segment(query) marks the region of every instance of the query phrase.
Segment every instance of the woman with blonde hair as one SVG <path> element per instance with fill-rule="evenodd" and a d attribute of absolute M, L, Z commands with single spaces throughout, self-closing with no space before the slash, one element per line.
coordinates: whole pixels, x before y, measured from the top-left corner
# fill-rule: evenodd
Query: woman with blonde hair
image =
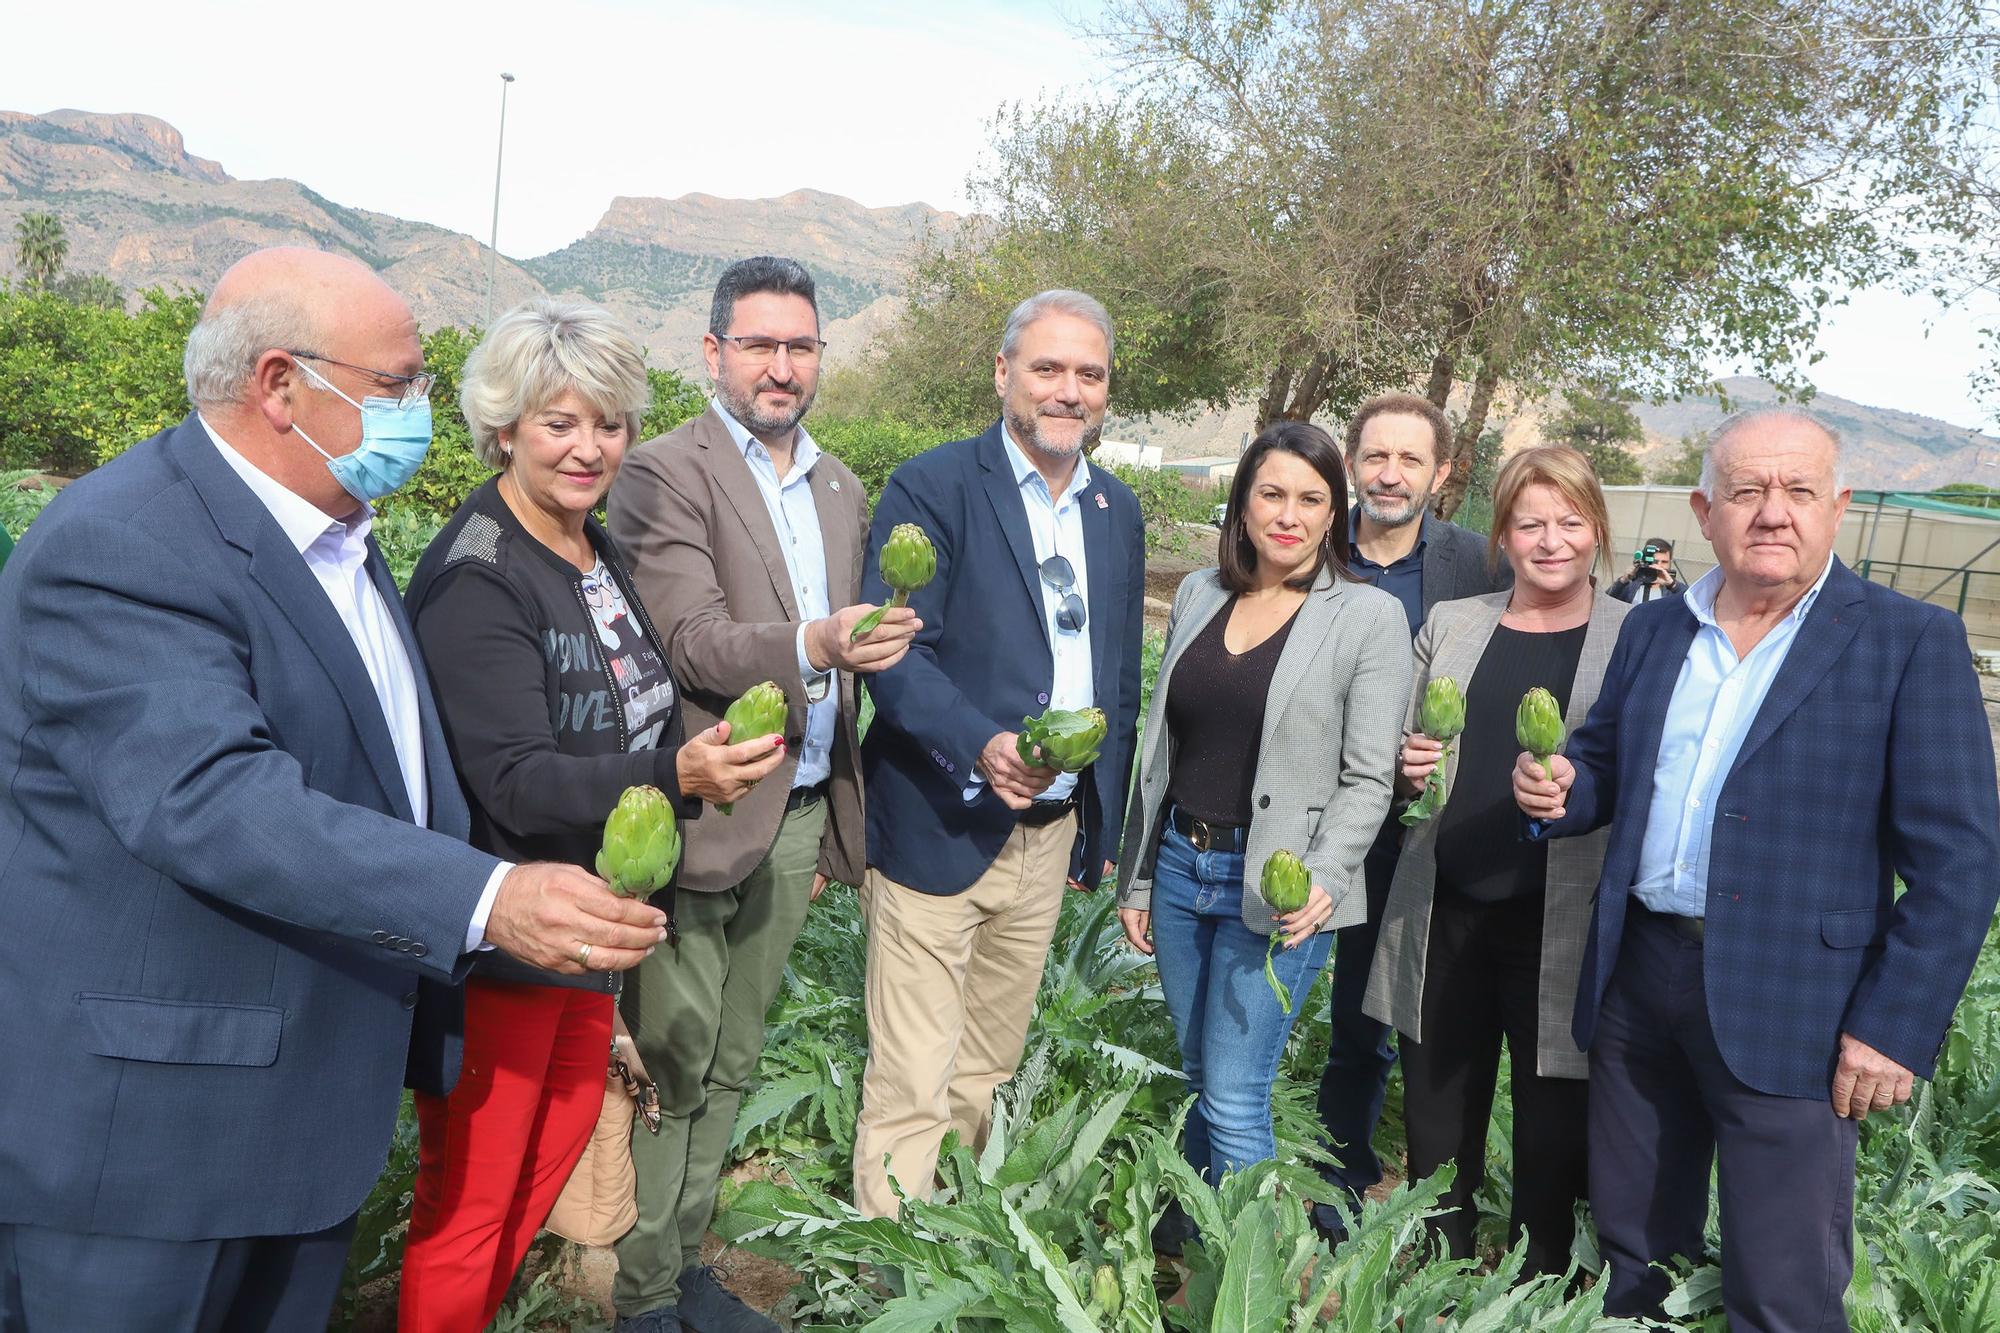
<path fill-rule="evenodd" d="M 1409 829 L 1385 913 L 1363 1010 L 1400 1030 L 1409 1179 L 1423 1179 L 1451 1161 L 1457 1172 L 1431 1229 L 1449 1258 L 1472 1258 L 1484 1154 L 1503 1038 L 1512 1064 L 1514 1186 L 1508 1243 L 1528 1234 L 1526 1276 L 1566 1270 L 1573 1237 L 1574 1203 L 1587 1195 L 1585 1140 L 1587 1062 L 1570 1037 L 1571 1015 L 1607 833 L 1553 843 L 1523 841 L 1511 788 L 1517 707 L 1529 688 L 1553 693 L 1572 731 L 1596 699 L 1627 605 L 1600 591 L 1593 576 L 1611 550 L 1605 501 L 1587 458 L 1567 446 L 1527 448 L 1506 461 L 1495 480 L 1489 559 L 1506 558 L 1515 576 L 1511 590 L 1436 605 L 1415 641 L 1416 675 L 1399 766 L 1399 797 L 1415 797 L 1440 761 L 1442 743 L 1417 731 L 1418 706 L 1430 681 L 1450 676 L 1465 692 L 1465 722 L 1445 761 L 1448 797 L 1442 809 Z"/>
<path fill-rule="evenodd" d="M 628 785 L 659 787 L 687 819 L 701 804 L 738 801 L 784 757 L 781 738 L 727 745 L 722 724 L 683 743 L 679 695 L 665 651 L 616 548 L 593 514 L 614 480 L 649 399 L 642 351 L 628 331 L 602 309 L 538 299 L 502 316 L 465 362 L 460 399 L 478 457 L 499 474 L 473 491 L 427 549 L 405 594 L 457 773 L 470 807 L 473 844 L 502 858 L 593 865 L 606 818 Z M 421 1152 L 400 1291 L 399 1329 L 445 1333 L 486 1327 L 581 1154 L 602 1107 L 617 985 L 615 973 L 556 974 L 481 952 L 466 983 L 463 1072 L 448 1097 L 416 1097 Z M 672 885 L 655 898 L 673 922 Z M 575 960 L 590 969 L 590 945 L 579 945 Z"/>

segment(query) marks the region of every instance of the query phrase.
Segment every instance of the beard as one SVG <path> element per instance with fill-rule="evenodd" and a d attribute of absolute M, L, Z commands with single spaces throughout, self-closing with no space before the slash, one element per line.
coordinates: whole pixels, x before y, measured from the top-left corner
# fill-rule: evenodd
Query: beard
<path fill-rule="evenodd" d="M 1094 425 L 1085 425 L 1074 442 L 1065 443 L 1049 439 L 1040 426 L 1044 419 L 1087 421 L 1087 415 L 1080 409 L 1073 411 L 1054 406 L 1038 410 L 1031 415 L 1019 412 L 1011 406 L 1003 407 L 1003 417 L 1009 432 L 1019 445 L 1053 459 L 1066 459 L 1088 451 L 1102 437 L 1102 420 Z"/>
<path fill-rule="evenodd" d="M 746 393 L 740 393 L 732 386 L 720 380 L 716 381 L 716 392 L 727 411 L 753 435 L 781 435 L 791 432 L 808 412 L 816 392 L 816 386 L 809 390 L 796 378 L 781 382 L 767 375 L 759 378 Z M 784 391 L 795 395 L 793 408 L 775 414 L 758 408 L 758 395 L 766 391 Z"/>
<path fill-rule="evenodd" d="M 1432 498 L 1432 492 L 1417 493 L 1407 486 L 1398 488 L 1364 489 L 1359 498 L 1359 506 L 1363 516 L 1371 522 L 1385 528 L 1397 528 L 1419 520 Z"/>

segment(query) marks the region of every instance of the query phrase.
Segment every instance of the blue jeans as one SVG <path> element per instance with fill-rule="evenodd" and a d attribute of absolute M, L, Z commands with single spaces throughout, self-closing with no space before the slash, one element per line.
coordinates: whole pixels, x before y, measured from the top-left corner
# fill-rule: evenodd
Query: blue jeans
<path fill-rule="evenodd" d="M 1236 852 L 1200 851 L 1169 826 L 1163 832 L 1155 868 L 1151 928 L 1164 996 L 1178 1038 L 1187 1082 L 1197 1101 L 1186 1122 L 1185 1151 L 1191 1166 L 1211 1178 L 1276 1156 L 1270 1106 L 1272 1085 L 1295 1018 L 1328 958 L 1333 934 L 1322 930 L 1293 950 L 1279 947 L 1271 963 L 1280 980 L 1291 990 L 1293 1013 L 1284 1013 L 1263 975 L 1267 937 L 1252 932 L 1242 921 L 1244 857 Z M 1253 907 L 1269 910 L 1259 897 Z"/>

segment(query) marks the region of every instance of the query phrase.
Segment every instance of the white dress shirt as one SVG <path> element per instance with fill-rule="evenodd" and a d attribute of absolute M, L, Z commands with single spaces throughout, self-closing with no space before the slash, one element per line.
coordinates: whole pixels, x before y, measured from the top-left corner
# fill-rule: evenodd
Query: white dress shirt
<path fill-rule="evenodd" d="M 1093 664 L 1088 623 L 1088 577 L 1084 545 L 1081 497 L 1092 482 L 1088 461 L 1079 453 L 1068 484 L 1060 496 L 1051 494 L 1045 478 L 1002 425 L 1003 443 L 1024 504 L 1036 565 L 1057 553 L 1067 558 L 1077 580 L 1072 590 L 1085 601 L 1086 623 L 1076 631 L 1060 628 L 1055 619 L 1063 596 L 1038 577 L 1044 623 L 1053 658 L 1053 674 L 1048 707 L 1075 711 L 1091 707 L 1094 702 Z M 1058 802 L 1074 793 L 1078 775 L 1064 772 L 1038 799 Z M 985 778 L 975 775 L 965 794 L 968 801 L 978 797 Z"/>
<path fill-rule="evenodd" d="M 1721 566 L 1707 571 L 1683 596 L 1698 625 L 1669 702 L 1658 750 L 1650 807 L 1632 894 L 1653 911 L 1699 918 L 1705 916 L 1715 802 L 1751 726 L 1831 570 L 1832 558 L 1808 593 L 1741 659 L 1713 614 L 1724 577 Z"/>
<path fill-rule="evenodd" d="M 796 428 L 792 467 L 781 481 L 768 449 L 718 402 L 712 399 L 710 404 L 743 454 L 773 522 L 801 621 L 794 640 L 800 675 L 808 694 L 807 726 L 792 785 L 794 789 L 819 785 L 831 778 L 831 751 L 838 720 L 839 693 L 830 688 L 835 673 L 814 669 L 805 650 L 806 623 L 830 615 L 830 598 L 823 536 L 811 487 L 811 473 L 822 452 L 802 425 Z"/>
<path fill-rule="evenodd" d="M 416 825 L 428 827 L 428 789 L 417 683 L 408 653 L 388 607 L 366 570 L 367 540 L 372 528 L 373 511 L 364 505 L 360 517 L 350 521 L 336 520 L 265 473 L 228 445 L 203 417 L 202 423 L 218 452 L 262 504 L 304 560 L 347 631 L 371 681 L 389 731 Z M 492 874 L 476 908 L 466 938 L 465 953 L 483 948 L 484 928 L 502 879 L 513 866 L 502 862 Z"/>

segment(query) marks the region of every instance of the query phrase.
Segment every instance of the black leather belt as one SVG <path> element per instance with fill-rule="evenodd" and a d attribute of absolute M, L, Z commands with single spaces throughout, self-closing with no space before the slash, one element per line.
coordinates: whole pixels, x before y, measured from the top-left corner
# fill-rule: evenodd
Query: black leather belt
<path fill-rule="evenodd" d="M 1019 815 L 1018 823 L 1030 827 L 1043 827 L 1057 821 L 1078 809 L 1078 800 L 1074 795 L 1060 800 L 1038 800 L 1032 803 L 1028 809 Z"/>
<path fill-rule="evenodd" d="M 1659 912 L 1645 906 L 1635 899 L 1630 902 L 1630 913 L 1638 919 L 1656 924 L 1670 931 L 1684 941 L 1699 945 L 1704 943 L 1705 919 L 1676 914 Z"/>
<path fill-rule="evenodd" d="M 826 795 L 828 783 L 822 782 L 814 785 L 792 788 L 788 796 L 786 807 L 787 813 L 794 812 L 821 799 Z"/>
<path fill-rule="evenodd" d="M 1176 805 L 1170 808 L 1168 817 L 1171 828 L 1188 839 L 1198 852 L 1215 851 L 1241 853 L 1246 846 L 1248 827 L 1213 823 L 1195 817 Z"/>

